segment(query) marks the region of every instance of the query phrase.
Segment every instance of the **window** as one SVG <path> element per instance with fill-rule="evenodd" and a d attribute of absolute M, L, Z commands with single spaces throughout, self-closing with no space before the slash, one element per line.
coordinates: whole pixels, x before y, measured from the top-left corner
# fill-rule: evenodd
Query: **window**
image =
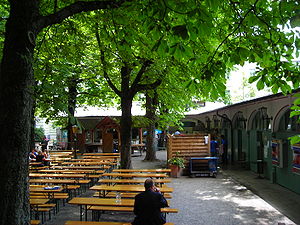
<path fill-rule="evenodd" d="M 102 133 L 100 129 L 98 127 L 96 130 L 95 128 L 94 135 L 94 142 L 102 142 L 100 141 L 102 138 Z"/>
<path fill-rule="evenodd" d="M 271 121 L 273 118 L 268 116 L 267 112 L 267 108 L 266 107 L 262 107 L 260 108 L 259 108 L 253 120 L 252 125 L 252 129 L 261 130 L 271 130 Z"/>
<path fill-rule="evenodd" d="M 235 118 L 233 123 L 233 127 L 236 129 L 241 129 L 239 130 L 246 129 L 246 123 L 247 119 L 245 118 L 244 117 L 242 112 L 240 111 L 236 113 Z"/>
<path fill-rule="evenodd" d="M 291 118 L 290 117 L 290 110 L 287 110 L 283 116 L 281 117 L 279 125 L 279 130 L 282 131 L 299 132 L 300 132 L 300 129 L 299 116 L 295 116 Z"/>
<path fill-rule="evenodd" d="M 86 138 L 86 143 L 91 143 L 92 142 L 91 131 L 86 131 L 85 140 Z"/>

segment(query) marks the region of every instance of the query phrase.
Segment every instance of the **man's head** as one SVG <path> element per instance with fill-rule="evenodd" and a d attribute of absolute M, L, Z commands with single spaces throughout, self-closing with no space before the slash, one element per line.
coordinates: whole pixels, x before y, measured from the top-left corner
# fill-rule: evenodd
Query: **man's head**
<path fill-rule="evenodd" d="M 146 179 L 144 183 L 145 190 L 147 190 L 151 189 L 154 185 L 154 183 L 152 179 Z"/>

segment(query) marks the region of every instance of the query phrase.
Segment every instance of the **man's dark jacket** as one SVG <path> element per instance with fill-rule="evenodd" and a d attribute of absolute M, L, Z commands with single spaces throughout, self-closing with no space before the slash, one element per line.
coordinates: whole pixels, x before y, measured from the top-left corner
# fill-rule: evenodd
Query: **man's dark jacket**
<path fill-rule="evenodd" d="M 160 210 L 160 209 L 164 207 L 168 207 L 168 204 L 166 200 L 161 193 L 155 192 L 151 190 L 147 190 L 135 196 L 134 212 L 136 216 L 133 222 L 131 223 L 134 225 L 161 225 L 166 223 L 165 219 L 162 214 Z"/>

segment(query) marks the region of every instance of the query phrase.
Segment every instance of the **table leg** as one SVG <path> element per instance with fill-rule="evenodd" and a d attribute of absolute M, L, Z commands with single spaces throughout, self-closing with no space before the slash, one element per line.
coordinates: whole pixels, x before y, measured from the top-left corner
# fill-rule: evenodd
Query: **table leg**
<path fill-rule="evenodd" d="M 82 205 L 80 205 L 80 221 L 82 221 Z"/>
<path fill-rule="evenodd" d="M 87 205 L 85 205 L 85 221 L 87 221 Z"/>

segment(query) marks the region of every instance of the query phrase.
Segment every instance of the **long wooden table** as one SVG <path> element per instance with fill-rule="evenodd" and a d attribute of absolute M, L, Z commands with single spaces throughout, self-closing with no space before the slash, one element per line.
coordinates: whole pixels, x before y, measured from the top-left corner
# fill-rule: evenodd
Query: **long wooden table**
<path fill-rule="evenodd" d="M 100 191 L 99 192 L 99 197 L 104 197 L 108 194 L 107 193 L 112 191 L 117 192 L 143 192 L 145 189 L 143 185 L 113 185 L 115 186 L 109 185 L 96 185 L 90 188 L 90 190 Z M 169 187 L 164 186 L 160 188 L 160 191 L 163 193 L 172 193 L 174 189 L 170 187 Z"/>
<path fill-rule="evenodd" d="M 134 205 L 134 199 L 121 199 L 120 202 L 116 202 L 116 200 L 115 199 L 101 198 L 89 198 L 79 197 L 75 197 L 68 202 L 69 204 L 78 205 L 80 206 L 80 220 L 82 220 L 82 216 L 84 211 L 85 217 L 86 222 L 87 220 L 87 210 L 93 206 L 106 206 L 124 207 L 133 207 Z"/>
<path fill-rule="evenodd" d="M 171 169 L 115 169 L 111 172 L 124 173 L 132 173 L 136 172 L 145 173 L 170 173 L 171 171 Z"/>
<path fill-rule="evenodd" d="M 104 177 L 107 176 L 107 177 L 124 178 L 132 178 L 136 177 L 147 178 L 164 178 L 168 177 L 168 175 L 163 173 L 104 173 L 100 176 Z"/>
<path fill-rule="evenodd" d="M 29 202 L 32 207 L 34 207 L 38 205 L 46 204 L 49 200 L 50 199 L 29 199 Z"/>
<path fill-rule="evenodd" d="M 43 170 L 38 170 L 38 172 L 45 173 L 63 173 L 67 174 L 71 173 L 75 173 L 80 174 L 78 173 L 89 174 L 100 174 L 104 173 L 104 170 L 95 170 L 85 169 L 87 170 L 83 169 L 82 170 L 80 169 L 76 169 L 72 170 L 68 169 L 41 169 Z"/>
<path fill-rule="evenodd" d="M 99 167 L 103 165 L 109 165 L 113 166 L 117 164 L 113 162 L 109 162 L 105 161 L 103 162 L 101 161 L 97 162 L 99 161 L 85 162 L 84 161 L 78 162 L 73 162 L 69 161 L 71 162 L 63 162 L 62 165 L 77 165 L 86 166 L 99 165 Z"/>
<path fill-rule="evenodd" d="M 67 169 L 78 170 L 76 169 L 81 170 L 100 170 L 102 167 L 102 169 L 106 168 L 110 168 L 110 166 L 101 166 L 101 168 L 98 166 L 81 166 L 75 165 L 77 166 L 54 166 L 51 168 L 58 169 Z"/>
<path fill-rule="evenodd" d="M 54 177 L 55 178 L 76 178 L 81 179 L 86 178 L 86 174 L 67 174 L 63 173 L 59 174 L 55 173 L 54 174 L 48 173 L 40 174 L 42 173 L 30 173 L 29 176 L 31 178 L 43 177 L 47 178 L 46 177 L 50 178 Z"/>
<path fill-rule="evenodd" d="M 45 193 L 49 193 L 62 192 L 64 189 L 61 187 L 53 189 L 47 189 L 46 187 L 46 189 L 43 187 L 30 187 L 29 190 L 31 192 L 36 192 Z"/>
<path fill-rule="evenodd" d="M 83 153 L 83 156 L 120 156 L 120 153 Z"/>
<path fill-rule="evenodd" d="M 143 179 L 101 179 L 97 182 L 102 184 L 104 183 L 109 185 L 112 184 L 142 184 L 146 181 Z M 155 184 L 159 184 L 161 186 L 166 183 L 170 183 L 171 181 L 171 179 L 155 179 L 153 180 Z"/>
<path fill-rule="evenodd" d="M 29 183 L 44 184 L 60 184 L 64 185 L 71 184 L 87 184 L 91 182 L 91 180 L 87 179 L 81 180 L 83 179 L 76 179 L 78 180 L 72 179 L 31 179 L 30 178 Z"/>
<path fill-rule="evenodd" d="M 58 193 L 63 191 L 64 189 L 65 188 L 61 187 L 53 189 L 47 189 L 46 187 L 46 189 L 43 187 L 30 187 L 29 190 L 30 192 L 41 193 L 48 197 L 50 199 L 52 199 L 54 195 L 54 193 Z"/>

